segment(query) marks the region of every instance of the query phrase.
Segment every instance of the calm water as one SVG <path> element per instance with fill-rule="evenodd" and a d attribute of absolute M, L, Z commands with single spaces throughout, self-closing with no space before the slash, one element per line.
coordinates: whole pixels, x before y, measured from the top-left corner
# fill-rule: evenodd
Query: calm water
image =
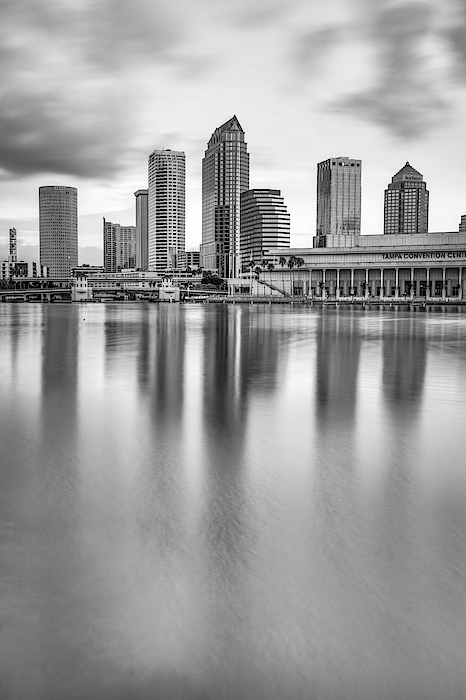
<path fill-rule="evenodd" d="M 159 305 L 0 305 L 0 582 L 0 699 L 5 700 L 441 700 L 466 697 L 466 313 L 451 310 Z"/>

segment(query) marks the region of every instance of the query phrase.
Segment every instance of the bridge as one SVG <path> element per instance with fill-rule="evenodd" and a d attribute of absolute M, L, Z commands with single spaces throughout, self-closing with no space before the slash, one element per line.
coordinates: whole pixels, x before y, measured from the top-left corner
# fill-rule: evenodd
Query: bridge
<path fill-rule="evenodd" d="M 8 290 L 0 289 L 0 302 L 48 302 L 71 301 L 71 290 L 56 288 L 51 289 L 32 289 L 16 290 L 12 289 Z"/>

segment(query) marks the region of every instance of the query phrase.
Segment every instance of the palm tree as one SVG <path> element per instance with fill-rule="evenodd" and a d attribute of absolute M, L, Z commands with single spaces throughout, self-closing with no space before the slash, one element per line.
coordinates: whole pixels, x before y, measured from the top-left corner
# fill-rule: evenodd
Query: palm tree
<path fill-rule="evenodd" d="M 294 267 L 296 263 L 297 258 L 293 255 L 288 259 L 288 261 L 287 265 L 290 270 L 291 271 Z M 290 274 L 291 292 L 293 296 L 294 293 L 294 273 Z"/>
<path fill-rule="evenodd" d="M 263 257 L 261 264 L 261 265 L 264 269 L 266 268 L 268 264 L 268 260 L 264 258 Z"/>
<path fill-rule="evenodd" d="M 274 264 L 271 262 L 269 262 L 267 266 L 267 268 L 269 271 L 273 271 L 275 268 Z"/>
<path fill-rule="evenodd" d="M 282 267 L 284 267 L 286 263 L 286 258 L 282 256 L 279 259 L 279 265 Z"/>

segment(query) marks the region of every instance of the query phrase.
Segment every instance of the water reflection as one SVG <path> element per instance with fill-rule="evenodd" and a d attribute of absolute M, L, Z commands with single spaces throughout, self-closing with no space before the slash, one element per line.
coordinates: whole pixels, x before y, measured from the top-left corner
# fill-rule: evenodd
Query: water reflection
<path fill-rule="evenodd" d="M 178 549 L 181 545 L 184 533 L 183 516 L 186 512 L 185 495 L 184 452 L 183 439 L 184 369 L 186 336 L 185 321 L 182 309 L 177 305 L 175 308 L 161 307 L 156 315 L 148 316 L 148 309 L 144 311 L 139 332 L 138 353 L 138 381 L 144 408 L 148 415 L 145 424 L 149 439 L 146 449 L 138 484 L 139 489 L 138 502 L 142 506 L 138 518 L 145 541 L 151 540 L 151 548 L 165 555 Z"/>
<path fill-rule="evenodd" d="M 357 322 L 353 314 L 343 316 L 338 313 L 327 312 L 323 309 L 319 316 L 317 330 L 316 385 L 316 414 L 320 429 L 330 425 L 335 426 L 338 431 L 353 427 L 357 405 L 357 386 L 362 338 L 356 327 Z"/>
<path fill-rule="evenodd" d="M 203 359 L 204 390 L 203 399 L 203 428 L 205 447 L 203 510 L 201 523 L 203 540 L 203 569 L 209 595 L 204 601 L 204 611 L 208 632 L 207 649 L 214 660 L 211 671 L 213 676 L 222 680 L 215 692 L 221 692 L 222 683 L 233 689 L 238 681 L 247 643 L 244 636 L 247 625 L 248 605 L 245 594 L 250 576 L 249 565 L 254 548 L 254 530 L 247 491 L 247 477 L 244 453 L 248 414 L 251 371 L 250 334 L 258 333 L 248 312 L 222 305 L 206 316 Z M 238 638 L 243 640 L 245 648 L 238 644 Z M 233 600 L 238 601 L 238 605 L 230 605 Z"/>
<path fill-rule="evenodd" d="M 422 406 L 422 394 L 426 371 L 427 351 L 426 325 L 418 320 L 414 315 L 402 317 L 397 313 L 393 322 L 385 327 L 382 341 L 383 347 L 383 368 L 382 379 L 385 401 L 389 410 L 398 415 L 402 414 L 404 419 L 409 419 L 412 411 L 416 411 Z"/>
<path fill-rule="evenodd" d="M 2 383 L 0 451 L 2 455 L 0 540 L 3 636 L 0 642 L 0 694 L 7 700 L 53 700 L 87 698 L 202 700 L 321 700 L 463 698 L 466 692 L 463 652 L 466 643 L 465 604 L 466 481 L 461 437 L 466 415 L 466 313 L 415 313 L 394 309 L 204 306 L 139 304 L 14 306 L 0 304 Z"/>

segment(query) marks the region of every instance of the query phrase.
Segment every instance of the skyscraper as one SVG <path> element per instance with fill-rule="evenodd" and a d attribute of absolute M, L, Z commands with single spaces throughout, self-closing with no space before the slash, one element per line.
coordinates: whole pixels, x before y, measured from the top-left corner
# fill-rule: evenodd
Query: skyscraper
<path fill-rule="evenodd" d="M 136 226 L 122 226 L 118 223 L 113 223 L 103 218 L 103 246 L 104 268 L 106 272 L 118 272 L 122 269 L 135 267 L 136 257 Z"/>
<path fill-rule="evenodd" d="M 17 233 L 16 228 L 10 228 L 9 231 L 9 258 L 8 258 L 11 263 L 17 263 Z"/>
<path fill-rule="evenodd" d="M 240 269 L 240 194 L 249 189 L 249 157 L 245 140 L 245 134 L 235 115 L 231 119 L 216 129 L 209 140 L 202 164 L 202 231 L 201 264 L 204 269 L 217 270 L 221 277 L 235 277 Z"/>
<path fill-rule="evenodd" d="M 337 157 L 318 163 L 317 168 L 317 217 L 315 247 L 326 247 L 327 242 L 325 237 L 335 235 L 360 235 L 361 225 L 361 177 L 362 161 L 345 157 Z"/>
<path fill-rule="evenodd" d="M 178 264 L 178 259 L 185 250 L 185 152 L 166 150 L 155 150 L 149 155 L 148 172 L 148 264 L 149 268 L 160 273 L 176 268 Z"/>
<path fill-rule="evenodd" d="M 268 250 L 272 248 L 284 248 L 290 246 L 290 217 L 280 190 L 268 189 L 252 189 L 241 193 L 240 200 L 241 205 L 240 240 L 241 264 L 243 268 L 252 261 L 259 265 L 268 254 Z"/>
<path fill-rule="evenodd" d="M 407 162 L 405 166 L 392 177 L 392 181 L 385 190 L 384 205 L 384 234 L 412 234 L 428 232 L 428 218 L 429 196 L 422 174 L 416 170 Z"/>
<path fill-rule="evenodd" d="M 44 186 L 39 188 L 39 231 L 40 253 L 40 264 L 48 268 L 49 277 L 69 277 L 72 268 L 78 266 L 78 238 L 77 215 L 77 189 L 73 187 L 59 186 Z"/>
<path fill-rule="evenodd" d="M 8 257 L 8 261 L 13 264 L 17 262 L 18 258 L 18 248 L 16 238 L 16 228 L 10 228 L 10 253 Z"/>
<path fill-rule="evenodd" d="M 148 189 L 142 189 L 135 192 L 136 201 L 136 268 L 140 270 L 148 270 Z"/>

